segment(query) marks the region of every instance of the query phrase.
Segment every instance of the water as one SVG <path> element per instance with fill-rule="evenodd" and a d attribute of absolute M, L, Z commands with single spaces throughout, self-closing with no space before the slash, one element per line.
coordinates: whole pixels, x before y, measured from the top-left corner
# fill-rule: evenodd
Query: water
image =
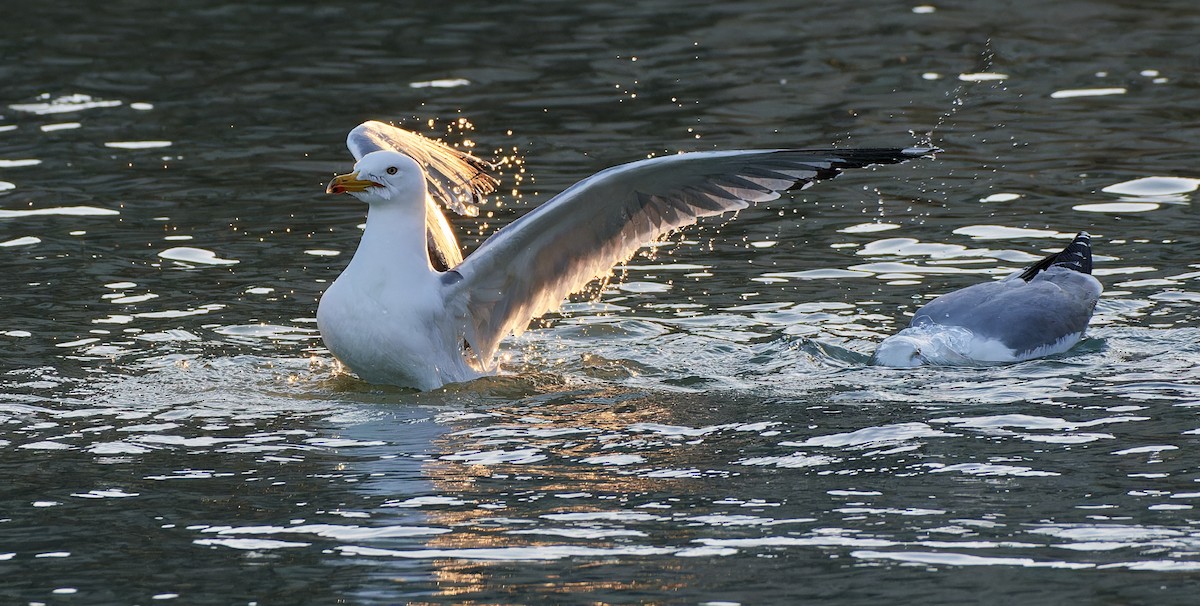
<path fill-rule="evenodd" d="M 573 603 L 1191 603 L 1200 566 L 1200 473 L 1188 454 L 1200 436 L 1197 307 L 1200 266 L 1193 232 L 1197 7 L 1190 3 L 1087 2 L 803 7 L 766 1 L 704 7 L 674 2 L 555 4 L 448 3 L 435 9 L 368 2 L 345 7 L 296 3 L 45 3 L 10 11 L 0 47 L 0 240 L 9 281 L 0 305 L 0 601 L 16 604 Z M 577 179 L 617 162 L 688 149 L 934 143 L 947 150 L 939 158 L 846 175 L 797 196 L 685 231 L 627 264 L 596 298 L 583 297 L 504 346 L 506 375 L 427 394 L 379 387 L 335 375 L 314 331 L 316 299 L 353 253 L 364 208 L 321 193 L 325 179 L 351 165 L 341 141 L 352 126 L 367 119 L 397 120 L 489 153 L 523 154 L 526 173 L 476 219 L 457 220 L 468 246 Z M 890 370 L 865 366 L 870 351 L 928 297 L 1021 267 L 1084 228 L 1095 236 L 1098 278 L 1107 286 L 1088 339 L 1067 355 L 995 368 Z"/>

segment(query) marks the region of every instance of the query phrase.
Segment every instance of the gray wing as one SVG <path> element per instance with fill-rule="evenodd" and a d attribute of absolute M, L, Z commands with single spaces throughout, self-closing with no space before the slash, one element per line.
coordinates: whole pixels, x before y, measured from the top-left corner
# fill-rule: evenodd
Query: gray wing
<path fill-rule="evenodd" d="M 385 150 L 397 151 L 414 159 L 425 169 L 430 196 L 427 200 L 427 229 L 431 259 L 439 270 L 452 268 L 462 262 L 462 255 L 452 228 L 435 200 L 459 214 L 473 216 L 478 213 L 477 204 L 482 203 L 483 197 L 495 190 L 499 181 L 486 171 L 493 168 L 489 163 L 463 152 L 411 132 L 376 121 L 368 121 L 353 129 L 347 136 L 347 146 L 357 161 L 372 151 Z"/>
<path fill-rule="evenodd" d="M 761 150 L 690 153 L 644 160 L 607 169 L 576 184 L 491 236 L 455 270 L 464 278 L 454 285 L 451 296 L 464 298 L 470 315 L 467 338 L 482 363 L 489 364 L 501 339 L 511 332 L 522 332 L 530 320 L 558 307 L 568 295 L 584 288 L 591 280 L 607 274 L 615 264 L 630 257 L 642 246 L 675 229 L 691 224 L 701 217 L 736 211 L 755 203 L 778 198 L 782 191 L 804 188 L 817 180 L 835 177 L 842 169 L 899 162 L 938 151 L 926 148 L 852 150 Z"/>
<path fill-rule="evenodd" d="M 1100 283 L 1091 275 L 1059 267 L 1051 267 L 1026 282 L 1017 273 L 1001 281 L 973 285 L 938 297 L 916 312 L 910 326 L 920 326 L 932 323 L 966 328 L 978 336 L 996 339 L 1019 355 L 1053 343 L 1068 335 L 1081 334 L 1085 331 L 1102 290 Z"/>

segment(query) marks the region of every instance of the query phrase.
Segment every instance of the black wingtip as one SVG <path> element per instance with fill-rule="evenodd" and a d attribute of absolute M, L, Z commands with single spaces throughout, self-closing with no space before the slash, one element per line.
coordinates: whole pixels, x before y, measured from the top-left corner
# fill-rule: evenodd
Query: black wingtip
<path fill-rule="evenodd" d="M 914 147 L 903 148 L 858 148 L 815 150 L 793 150 L 796 152 L 813 155 L 813 162 L 823 161 L 822 155 L 828 157 L 833 161 L 831 167 L 835 172 L 817 177 L 817 180 L 837 175 L 836 169 L 860 168 L 875 165 L 881 165 L 902 163 L 916 158 L 931 157 L 942 150 L 935 147 Z"/>
<path fill-rule="evenodd" d="M 1049 255 L 1023 271 L 1020 277 L 1027 282 L 1042 271 L 1051 267 L 1062 267 L 1083 273 L 1090 274 L 1093 266 L 1090 234 L 1085 231 L 1081 231 L 1076 236 L 1062 251 Z"/>

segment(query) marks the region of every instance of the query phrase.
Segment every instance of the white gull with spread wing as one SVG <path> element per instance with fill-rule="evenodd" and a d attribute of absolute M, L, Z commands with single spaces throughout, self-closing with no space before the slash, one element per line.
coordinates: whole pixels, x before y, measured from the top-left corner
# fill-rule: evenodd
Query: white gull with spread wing
<path fill-rule="evenodd" d="M 699 152 L 653 158 L 609 168 L 579 182 L 492 235 L 464 260 L 449 225 L 433 198 L 459 210 L 493 190 L 498 182 L 487 174 L 487 162 L 407 131 L 371 120 L 351 131 L 347 143 L 356 160 L 355 172 L 334 178 L 326 191 L 349 194 L 369 205 L 365 230 L 351 262 L 321 298 L 317 318 L 323 341 L 336 358 L 365 381 L 428 390 L 494 373 L 496 348 L 506 335 L 523 331 L 531 320 L 557 308 L 568 297 L 658 237 L 708 216 L 733 212 L 839 174 L 842 169 L 900 162 L 932 153 L 934 148 L 818 150 L 752 150 Z"/>

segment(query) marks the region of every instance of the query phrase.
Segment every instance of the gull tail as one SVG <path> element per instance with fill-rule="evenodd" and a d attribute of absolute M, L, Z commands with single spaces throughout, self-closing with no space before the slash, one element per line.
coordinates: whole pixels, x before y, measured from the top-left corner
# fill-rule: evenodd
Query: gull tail
<path fill-rule="evenodd" d="M 1086 231 L 1078 233 L 1072 242 L 1060 252 L 1049 255 L 1023 271 L 1020 278 L 1028 282 L 1040 272 L 1051 267 L 1062 267 L 1090 275 L 1092 271 L 1092 255 L 1090 235 Z"/>

